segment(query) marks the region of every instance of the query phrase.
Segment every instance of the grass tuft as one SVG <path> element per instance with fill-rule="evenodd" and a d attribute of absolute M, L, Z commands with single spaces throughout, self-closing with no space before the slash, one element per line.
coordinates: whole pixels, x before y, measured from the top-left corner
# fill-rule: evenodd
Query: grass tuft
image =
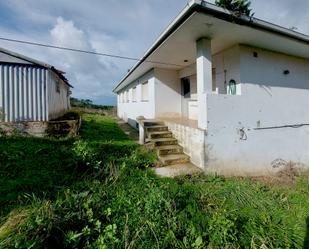
<path fill-rule="evenodd" d="M 151 168 L 156 159 L 155 155 L 146 151 L 134 142 L 122 131 L 111 117 L 85 113 L 83 117 L 83 123 L 79 138 L 64 140 L 17 137 L 0 137 L 0 248 L 162 248 L 308 248 L 309 198 L 309 181 L 307 174 L 293 174 L 293 184 L 270 184 L 259 179 L 230 178 L 200 175 L 178 177 L 174 179 L 160 178 L 155 175 Z"/>

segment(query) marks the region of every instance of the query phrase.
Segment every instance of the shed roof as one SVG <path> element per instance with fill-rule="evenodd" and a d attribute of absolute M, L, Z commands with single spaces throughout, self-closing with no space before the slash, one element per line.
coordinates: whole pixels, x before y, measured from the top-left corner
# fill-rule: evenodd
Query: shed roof
<path fill-rule="evenodd" d="M 0 47 L 0 52 L 14 57 L 30 63 L 44 68 L 49 69 L 55 73 L 60 79 L 64 81 L 64 83 L 68 85 L 69 87 L 73 88 L 73 86 L 69 83 L 68 79 L 64 76 L 65 72 L 62 71 L 57 69 L 53 66 L 51 65 L 40 61 L 26 56 L 6 49 Z"/>
<path fill-rule="evenodd" d="M 184 61 L 179 59 L 182 53 L 186 58 L 193 54 L 193 48 L 195 41 L 202 36 L 212 38 L 216 43 L 213 49 L 214 54 L 226 44 L 230 45 L 237 43 L 241 43 L 260 47 L 309 59 L 309 36 L 253 17 L 241 16 L 235 16 L 232 12 L 202 0 L 191 0 L 182 11 L 166 29 L 144 55 L 125 76 L 112 91 L 118 92 L 124 88 L 141 75 L 154 67 L 160 67 L 164 66 L 154 62 L 164 62 L 171 65 L 166 67 L 180 69 L 187 66 Z M 215 28 L 210 32 L 205 28 L 208 23 L 214 24 Z"/>

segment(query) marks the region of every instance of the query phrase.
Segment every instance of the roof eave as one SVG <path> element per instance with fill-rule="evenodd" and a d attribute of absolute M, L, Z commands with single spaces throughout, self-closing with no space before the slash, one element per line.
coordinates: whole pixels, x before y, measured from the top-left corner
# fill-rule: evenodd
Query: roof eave
<path fill-rule="evenodd" d="M 193 0 L 191 1 L 190 1 L 177 17 L 173 20 L 167 28 L 163 31 L 159 37 L 150 48 L 146 51 L 144 55 L 133 67 L 129 72 L 117 85 L 113 90 L 114 93 L 116 93 L 123 88 L 119 88 L 123 82 L 127 79 L 136 68 L 146 60 L 148 56 L 152 54 L 168 36 L 182 24 L 194 11 L 193 9 L 200 4 L 198 0 Z"/>
<path fill-rule="evenodd" d="M 236 16 L 231 12 L 225 9 L 210 3 L 208 3 L 202 0 L 191 0 L 179 15 L 175 19 L 165 30 L 154 43 L 150 48 L 144 55 L 133 67 L 126 75 L 117 85 L 113 90 L 114 93 L 116 93 L 123 89 L 122 83 L 153 53 L 184 21 L 192 14 L 195 12 L 201 12 L 212 15 L 223 20 L 236 23 L 240 25 L 244 25 L 252 27 L 258 29 L 267 31 L 290 38 L 295 39 L 301 42 L 309 43 L 309 36 L 303 34 L 265 21 L 261 20 L 257 18 L 249 17 L 244 15 Z"/>
<path fill-rule="evenodd" d="M 2 48 L 0 48 L 0 52 L 2 52 L 6 54 L 10 55 L 17 58 L 39 66 L 47 68 L 51 68 L 52 66 L 46 63 L 44 63 L 35 59 L 28 57 L 12 51 Z"/>
<path fill-rule="evenodd" d="M 28 62 L 33 64 L 44 68 L 49 69 L 59 76 L 60 79 L 64 81 L 64 83 L 68 85 L 70 88 L 74 88 L 73 87 L 68 81 L 56 68 L 51 65 L 37 60 L 15 52 L 2 48 L 0 48 L 0 52 L 10 55 L 17 58 Z"/>
<path fill-rule="evenodd" d="M 58 76 L 65 84 L 71 88 L 74 88 L 69 82 L 65 76 L 64 77 L 63 72 L 61 72 L 54 67 L 52 66 L 49 68 L 48 69 L 50 70 Z"/>
<path fill-rule="evenodd" d="M 240 25 L 244 25 L 249 26 L 254 28 L 272 32 L 283 36 L 295 39 L 302 42 L 309 43 L 309 36 L 296 31 L 292 30 L 286 28 L 266 21 L 253 17 L 249 17 L 245 15 L 237 16 L 232 12 L 212 4 L 203 1 L 199 6 L 198 10 L 207 14 L 213 14 L 215 17 L 220 18 L 226 21 L 232 22 Z"/>

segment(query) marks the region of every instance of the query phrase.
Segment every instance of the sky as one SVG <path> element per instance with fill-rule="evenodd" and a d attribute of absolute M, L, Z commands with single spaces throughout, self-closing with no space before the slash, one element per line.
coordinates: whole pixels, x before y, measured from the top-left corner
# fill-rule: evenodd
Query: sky
<path fill-rule="evenodd" d="M 160 34 L 187 4 L 187 0 L 62 0 L 0 0 L 0 37 L 30 41 L 91 51 L 96 52 L 113 54 L 130 57 L 140 58 Z M 0 46 L 50 64 L 61 70 L 66 72 L 66 76 L 74 87 L 73 92 L 73 97 L 93 100 L 96 104 L 103 104 L 112 105 L 116 104 L 116 97 L 112 92 L 113 88 L 136 62 L 124 60 L 52 49 L 7 42 L 0 40 Z M 255 17 L 289 28 L 295 27 L 299 32 L 309 35 L 309 0 L 252 0 L 252 7 Z"/>

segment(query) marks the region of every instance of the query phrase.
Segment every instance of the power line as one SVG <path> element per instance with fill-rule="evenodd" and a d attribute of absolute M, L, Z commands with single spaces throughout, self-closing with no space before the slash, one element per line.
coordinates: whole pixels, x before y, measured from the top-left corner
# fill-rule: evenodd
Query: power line
<path fill-rule="evenodd" d="M 176 66 L 181 67 L 181 65 L 156 61 L 139 59 L 138 58 L 122 56 L 113 54 L 104 53 L 96 52 L 85 50 L 78 49 L 66 47 L 52 45 L 40 43 L 33 42 L 21 40 L 13 39 L 8 38 L 0 37 L 0 40 L 4 40 L 5 41 L 19 43 L 36 46 L 51 48 L 56 49 L 69 51 L 74 52 L 89 54 L 95 55 L 108 57 L 120 59 L 135 61 L 139 61 L 137 62 L 143 61 L 151 63 L 166 65 Z"/>

